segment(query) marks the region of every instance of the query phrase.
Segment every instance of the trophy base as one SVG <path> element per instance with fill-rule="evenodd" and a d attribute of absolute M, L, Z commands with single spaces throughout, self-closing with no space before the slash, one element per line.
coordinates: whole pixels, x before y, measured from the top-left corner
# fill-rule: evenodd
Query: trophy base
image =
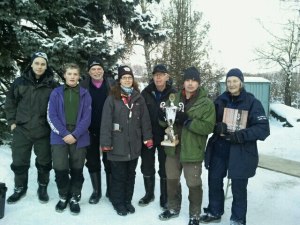
<path fill-rule="evenodd" d="M 177 139 L 172 142 L 169 140 L 165 140 L 161 142 L 162 147 L 163 146 L 166 146 L 175 147 L 177 144 L 178 146 L 179 140 Z"/>

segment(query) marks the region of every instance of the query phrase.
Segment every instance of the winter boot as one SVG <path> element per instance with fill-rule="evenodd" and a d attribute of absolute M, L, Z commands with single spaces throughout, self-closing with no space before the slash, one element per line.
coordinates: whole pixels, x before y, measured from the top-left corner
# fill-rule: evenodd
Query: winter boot
<path fill-rule="evenodd" d="M 145 206 L 149 204 L 150 202 L 154 201 L 154 194 L 155 178 L 154 176 L 144 176 L 144 182 L 146 193 L 144 197 L 139 200 L 138 204 L 141 206 Z"/>
<path fill-rule="evenodd" d="M 111 180 L 112 178 L 111 173 L 106 173 L 106 196 L 109 200 L 110 198 L 110 197 L 111 193 L 110 195 L 111 189 Z"/>
<path fill-rule="evenodd" d="M 124 205 L 120 204 L 116 205 L 114 205 L 114 209 L 115 209 L 118 215 L 122 216 L 126 216 L 128 214 L 128 210 L 127 209 Z"/>
<path fill-rule="evenodd" d="M 200 222 L 203 223 L 219 223 L 221 220 L 221 216 L 214 215 L 209 212 L 206 212 L 206 214 L 202 216 L 200 216 Z"/>
<path fill-rule="evenodd" d="M 39 200 L 42 203 L 47 203 L 49 201 L 49 197 L 47 191 L 47 184 L 39 184 L 39 186 L 37 192 Z"/>
<path fill-rule="evenodd" d="M 162 207 L 165 211 L 167 208 L 167 183 L 166 178 L 161 178 L 160 183 L 160 188 L 161 192 L 160 199 L 160 203 L 161 209 Z"/>
<path fill-rule="evenodd" d="M 57 212 L 63 212 L 66 208 L 68 204 L 68 200 L 67 195 L 61 195 L 60 198 L 59 202 L 56 204 L 55 209 Z"/>
<path fill-rule="evenodd" d="M 179 212 L 171 209 L 172 210 L 166 210 L 162 213 L 159 215 L 159 219 L 164 221 L 167 220 L 178 217 L 179 216 Z"/>
<path fill-rule="evenodd" d="M 96 172 L 94 173 L 90 173 L 90 176 L 93 188 L 93 192 L 89 199 L 89 203 L 92 204 L 97 204 L 102 196 L 101 189 L 101 176 L 100 172 Z"/>
<path fill-rule="evenodd" d="M 80 212 L 80 208 L 79 203 L 81 196 L 82 195 L 75 195 L 73 194 L 69 202 L 69 204 L 70 210 L 73 215 L 78 215 Z"/>
<path fill-rule="evenodd" d="M 231 220 L 230 221 L 230 225 L 245 225 L 245 223 L 237 221 Z"/>
<path fill-rule="evenodd" d="M 195 217 L 194 216 L 190 217 L 190 219 L 188 225 L 199 225 L 200 221 L 199 222 L 199 217 Z"/>
<path fill-rule="evenodd" d="M 15 187 L 14 189 L 14 193 L 7 199 L 7 203 L 9 204 L 13 204 L 15 203 L 25 196 L 27 191 L 27 188 L 23 187 Z"/>
<path fill-rule="evenodd" d="M 135 209 L 131 202 L 126 202 L 125 206 L 127 210 L 128 213 L 131 214 L 135 213 Z"/>

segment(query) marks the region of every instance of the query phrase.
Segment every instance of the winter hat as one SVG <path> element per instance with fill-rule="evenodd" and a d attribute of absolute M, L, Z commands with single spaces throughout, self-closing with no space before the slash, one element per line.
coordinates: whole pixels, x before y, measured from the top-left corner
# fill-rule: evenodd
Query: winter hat
<path fill-rule="evenodd" d="M 240 82 L 244 82 L 244 76 L 241 70 L 237 68 L 234 68 L 230 70 L 229 71 L 226 76 L 226 81 L 227 79 L 227 78 L 233 76 L 237 77 L 242 81 Z"/>
<path fill-rule="evenodd" d="M 103 66 L 99 58 L 95 56 L 93 56 L 89 58 L 88 61 L 87 65 L 88 69 L 88 72 L 93 66 L 97 65 L 101 66 L 103 69 Z"/>
<path fill-rule="evenodd" d="M 132 76 L 133 77 L 134 77 L 133 74 L 133 72 L 131 68 L 125 65 L 126 66 L 122 66 L 118 67 L 118 80 L 120 80 L 123 75 L 128 74 Z"/>
<path fill-rule="evenodd" d="M 154 75 L 156 73 L 160 73 L 158 72 L 164 73 L 168 73 L 166 66 L 162 64 L 160 64 L 156 65 L 153 69 L 152 75 L 153 74 Z"/>
<path fill-rule="evenodd" d="M 191 67 L 190 67 L 184 70 L 184 78 L 183 76 L 184 81 L 187 80 L 191 79 L 192 80 L 198 81 L 199 84 L 200 82 L 200 74 L 198 70 L 193 66 Z"/>
<path fill-rule="evenodd" d="M 31 60 L 31 65 L 35 58 L 36 58 L 40 57 L 46 60 L 47 65 L 48 63 L 48 58 L 46 53 L 42 52 L 36 52 L 32 55 Z"/>

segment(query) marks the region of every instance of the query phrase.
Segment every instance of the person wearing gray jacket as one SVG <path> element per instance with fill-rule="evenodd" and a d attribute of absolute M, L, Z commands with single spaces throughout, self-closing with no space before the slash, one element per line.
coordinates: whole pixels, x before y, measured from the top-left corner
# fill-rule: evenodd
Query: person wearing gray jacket
<path fill-rule="evenodd" d="M 107 153 L 107 157 L 111 164 L 112 179 L 111 184 L 111 194 L 110 199 L 118 215 L 126 216 L 129 213 L 134 213 L 135 209 L 131 203 L 134 189 L 136 170 L 138 159 L 141 153 L 142 144 L 145 144 L 150 149 L 153 147 L 151 124 L 148 110 L 144 99 L 139 92 L 137 84 L 134 80 L 133 72 L 129 66 L 122 66 L 118 68 L 118 79 L 117 83 L 112 89 L 111 95 L 107 97 L 103 109 L 100 134 L 100 142 L 101 150 Z"/>

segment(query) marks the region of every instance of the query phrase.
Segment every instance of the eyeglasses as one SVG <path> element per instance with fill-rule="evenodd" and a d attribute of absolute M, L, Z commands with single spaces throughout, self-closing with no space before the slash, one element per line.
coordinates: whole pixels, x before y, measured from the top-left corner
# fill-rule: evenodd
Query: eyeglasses
<path fill-rule="evenodd" d="M 125 80 L 133 80 L 133 77 L 131 76 L 122 76 L 122 78 L 120 79 Z"/>

